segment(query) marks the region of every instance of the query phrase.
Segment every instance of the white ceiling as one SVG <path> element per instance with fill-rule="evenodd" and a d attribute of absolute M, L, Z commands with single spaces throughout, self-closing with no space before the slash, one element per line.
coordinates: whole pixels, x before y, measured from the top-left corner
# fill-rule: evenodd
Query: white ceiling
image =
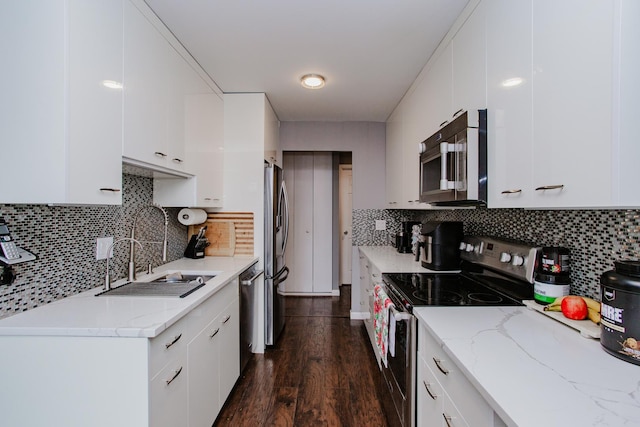
<path fill-rule="evenodd" d="M 265 92 L 281 121 L 385 121 L 421 70 L 468 0 L 153 0 L 145 0 L 148 4 L 183 44 L 224 92 Z M 303 89 L 298 79 L 306 73 L 318 73 L 326 76 L 326 86 L 320 90 Z"/>

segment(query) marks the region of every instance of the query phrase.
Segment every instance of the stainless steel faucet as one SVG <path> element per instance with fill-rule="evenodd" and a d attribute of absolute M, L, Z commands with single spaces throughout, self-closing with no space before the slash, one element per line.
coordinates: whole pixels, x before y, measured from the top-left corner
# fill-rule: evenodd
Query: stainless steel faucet
<path fill-rule="evenodd" d="M 135 246 L 134 241 L 138 241 L 135 239 L 137 219 L 140 213 L 147 208 L 157 208 L 164 214 L 164 238 L 162 242 L 154 241 L 141 241 L 144 243 L 162 244 L 162 261 L 167 262 L 168 230 L 168 215 L 165 209 L 159 205 L 155 204 L 151 205 L 146 205 L 139 209 L 135 215 L 130 237 L 131 241 L 130 246 L 130 258 L 128 268 L 128 280 L 133 282 L 136 278 L 135 251 Z"/>
<path fill-rule="evenodd" d="M 141 244 L 137 239 L 125 237 L 117 240 L 111 244 L 107 251 L 107 256 L 105 282 L 104 290 L 107 291 L 111 289 L 111 284 L 109 264 L 109 260 L 111 252 L 115 245 L 121 242 L 126 241 L 131 241 L 131 245 L 137 244 L 141 249 L 143 248 Z"/>

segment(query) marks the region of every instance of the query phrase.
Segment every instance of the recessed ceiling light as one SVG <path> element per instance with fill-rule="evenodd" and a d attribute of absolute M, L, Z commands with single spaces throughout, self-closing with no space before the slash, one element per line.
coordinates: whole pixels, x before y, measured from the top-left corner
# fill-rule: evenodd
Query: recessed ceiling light
<path fill-rule="evenodd" d="M 502 86 L 505 87 L 513 87 L 518 86 L 524 83 L 524 79 L 523 79 L 519 77 L 515 77 L 513 78 L 507 79 L 502 82 Z"/>
<path fill-rule="evenodd" d="M 316 74 L 308 74 L 301 77 L 301 82 L 304 87 L 310 89 L 319 89 L 325 86 L 325 79 L 323 76 Z"/>
<path fill-rule="evenodd" d="M 103 86 L 104 86 L 111 89 L 122 89 L 123 87 L 122 83 L 111 80 L 104 80 L 101 82 Z"/>

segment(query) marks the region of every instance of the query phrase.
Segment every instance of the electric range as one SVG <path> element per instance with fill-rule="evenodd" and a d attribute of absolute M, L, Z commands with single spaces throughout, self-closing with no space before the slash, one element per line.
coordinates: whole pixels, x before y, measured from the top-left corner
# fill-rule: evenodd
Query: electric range
<path fill-rule="evenodd" d="M 538 248 L 517 243 L 504 241 L 486 237 L 467 237 L 460 244 L 460 256 L 463 261 L 459 272 L 382 273 L 383 288 L 394 304 L 390 309 L 390 321 L 393 325 L 394 334 L 388 334 L 395 351 L 387 356 L 387 365 L 382 365 L 382 401 L 391 426 L 413 427 L 415 422 L 415 353 L 417 349 L 416 336 L 416 320 L 412 308 L 420 306 L 470 306 L 506 306 L 521 305 L 524 299 L 533 299 L 533 277 L 536 264 Z"/>

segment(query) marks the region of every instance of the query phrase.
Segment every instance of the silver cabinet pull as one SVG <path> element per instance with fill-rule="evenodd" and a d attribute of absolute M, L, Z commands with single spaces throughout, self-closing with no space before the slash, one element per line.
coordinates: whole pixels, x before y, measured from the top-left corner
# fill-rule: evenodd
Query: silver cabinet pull
<path fill-rule="evenodd" d="M 121 190 L 122 189 L 114 188 L 101 188 L 98 190 L 102 191 L 115 192 L 120 192 Z"/>
<path fill-rule="evenodd" d="M 215 198 L 205 197 L 204 200 L 207 201 L 217 201 L 221 200 L 219 198 Z"/>
<path fill-rule="evenodd" d="M 450 427 L 454 426 L 451 424 L 452 418 L 452 417 L 447 415 L 444 413 L 443 412 L 443 417 L 447 426 Z"/>
<path fill-rule="evenodd" d="M 231 316 L 232 315 L 228 315 L 224 318 L 226 319 L 223 319 L 222 324 L 225 324 L 230 320 Z"/>
<path fill-rule="evenodd" d="M 173 375 L 170 379 L 164 380 L 166 381 L 166 385 L 168 386 L 179 376 L 182 371 L 183 367 L 181 366 L 179 369 L 175 370 Z"/>
<path fill-rule="evenodd" d="M 183 160 L 179 158 L 173 158 L 172 161 L 176 163 L 183 163 Z"/>
<path fill-rule="evenodd" d="M 501 194 L 512 194 L 521 193 L 522 191 L 522 189 L 509 189 L 501 192 Z"/>
<path fill-rule="evenodd" d="M 180 334 L 174 337 L 173 340 L 168 343 L 165 344 L 166 349 L 168 349 L 172 346 L 178 341 L 179 341 L 182 336 L 182 333 L 180 333 Z"/>
<path fill-rule="evenodd" d="M 448 123 L 449 123 L 448 120 L 446 120 L 440 124 L 439 127 L 441 128 Z"/>
<path fill-rule="evenodd" d="M 454 113 L 452 117 L 455 118 L 456 116 L 464 111 L 464 109 L 460 109 Z"/>
<path fill-rule="evenodd" d="M 427 392 L 432 399 L 435 400 L 438 398 L 438 395 L 434 394 L 430 389 L 430 384 L 425 381 L 423 381 L 424 386 Z"/>
<path fill-rule="evenodd" d="M 154 153 L 156 156 L 164 158 L 165 157 L 166 157 L 168 156 L 164 153 L 158 151 Z"/>
<path fill-rule="evenodd" d="M 437 358 L 433 357 L 433 360 L 438 368 L 444 375 L 448 375 L 450 371 L 442 366 L 442 360 Z"/>
<path fill-rule="evenodd" d="M 564 187 L 564 185 L 560 184 L 556 185 L 550 185 L 537 187 L 535 190 L 536 191 L 552 190 L 557 189 L 563 189 Z"/>
<path fill-rule="evenodd" d="M 217 330 L 216 328 L 210 336 L 209 334 L 209 338 L 212 338 L 217 335 L 220 329 L 221 328 L 217 328 Z"/>

